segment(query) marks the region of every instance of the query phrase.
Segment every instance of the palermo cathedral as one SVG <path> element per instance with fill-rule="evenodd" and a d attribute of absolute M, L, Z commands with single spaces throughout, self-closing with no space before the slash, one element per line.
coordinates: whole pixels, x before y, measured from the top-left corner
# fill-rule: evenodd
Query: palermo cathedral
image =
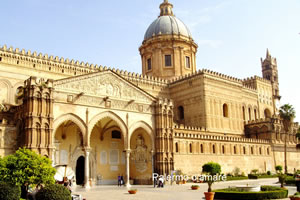
<path fill-rule="evenodd" d="M 24 50 L 9 48 L 4 44 L 0 49 L 0 156 L 10 155 L 20 147 L 28 148 L 52 159 L 54 165 L 67 165 L 74 170 L 76 183 L 87 187 L 91 184 L 116 184 L 118 175 L 124 175 L 126 183 L 141 184 L 151 183 L 152 173 L 169 174 L 174 170 L 179 170 L 188 175 L 200 174 L 204 163 L 211 161 L 221 164 L 223 173 L 232 172 L 236 166 L 244 173 L 248 173 L 253 169 L 258 169 L 262 172 L 270 171 L 275 172 L 274 165 L 284 165 L 284 151 L 285 137 L 287 137 L 287 155 L 288 171 L 293 172 L 300 164 L 300 154 L 296 149 L 298 123 L 293 123 L 291 133 L 285 134 L 282 123 L 278 115 L 280 99 L 277 62 L 267 50 L 265 59 L 261 59 L 262 77 L 254 76 L 243 80 L 204 69 L 196 70 L 196 58 L 197 46 L 187 26 L 172 13 L 173 5 L 166 0 L 160 5 L 160 16 L 147 28 L 142 44 L 139 48 L 142 62 L 142 75 L 117 69 L 105 67 Z"/>

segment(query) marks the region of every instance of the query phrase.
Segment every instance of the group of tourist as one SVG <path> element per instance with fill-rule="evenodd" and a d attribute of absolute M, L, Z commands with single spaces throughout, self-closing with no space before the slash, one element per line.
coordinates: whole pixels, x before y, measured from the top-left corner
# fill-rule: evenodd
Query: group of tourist
<path fill-rule="evenodd" d="M 118 186 L 121 187 L 123 185 L 125 185 L 124 179 L 122 174 L 121 176 L 119 173 L 118 178 Z"/>
<path fill-rule="evenodd" d="M 153 179 L 154 189 L 156 187 L 161 188 L 159 187 L 163 188 L 164 186 L 164 178 L 162 177 L 157 178 L 159 179 L 155 178 Z"/>

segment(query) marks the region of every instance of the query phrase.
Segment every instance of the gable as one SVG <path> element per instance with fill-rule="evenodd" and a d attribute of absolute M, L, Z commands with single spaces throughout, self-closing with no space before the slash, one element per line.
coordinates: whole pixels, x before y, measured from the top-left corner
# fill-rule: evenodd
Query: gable
<path fill-rule="evenodd" d="M 129 82 L 113 72 L 108 70 L 109 71 L 105 71 L 88 74 L 75 77 L 72 77 L 55 81 L 54 83 L 54 87 L 56 91 L 60 91 L 80 94 L 81 93 L 88 96 L 107 97 L 118 99 L 127 100 L 131 101 L 134 100 L 138 102 L 151 103 L 155 98 L 138 87 Z"/>

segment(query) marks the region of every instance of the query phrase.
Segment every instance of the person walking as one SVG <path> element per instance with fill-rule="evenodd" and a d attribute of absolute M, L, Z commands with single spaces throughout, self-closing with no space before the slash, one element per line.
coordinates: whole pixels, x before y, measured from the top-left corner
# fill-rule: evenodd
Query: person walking
<path fill-rule="evenodd" d="M 121 186 L 121 177 L 119 173 L 118 178 L 118 186 Z"/>
<path fill-rule="evenodd" d="M 122 174 L 121 177 L 121 185 L 122 185 L 126 186 L 125 185 L 124 179 Z"/>

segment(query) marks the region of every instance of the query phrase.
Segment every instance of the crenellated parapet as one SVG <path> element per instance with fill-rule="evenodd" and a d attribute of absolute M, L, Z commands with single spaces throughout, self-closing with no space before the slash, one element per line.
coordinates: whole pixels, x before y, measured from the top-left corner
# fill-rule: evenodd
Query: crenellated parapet
<path fill-rule="evenodd" d="M 96 65 L 73 60 L 68 59 L 64 59 L 63 57 L 54 56 L 46 54 L 38 53 L 36 51 L 32 52 L 29 50 L 27 51 L 24 49 L 21 50 L 18 48 L 13 49 L 13 47 L 8 47 L 5 45 L 0 48 L 0 62 L 3 63 L 8 64 L 25 67 L 53 73 L 63 74 L 71 76 L 85 74 L 99 70 L 100 66 Z"/>

